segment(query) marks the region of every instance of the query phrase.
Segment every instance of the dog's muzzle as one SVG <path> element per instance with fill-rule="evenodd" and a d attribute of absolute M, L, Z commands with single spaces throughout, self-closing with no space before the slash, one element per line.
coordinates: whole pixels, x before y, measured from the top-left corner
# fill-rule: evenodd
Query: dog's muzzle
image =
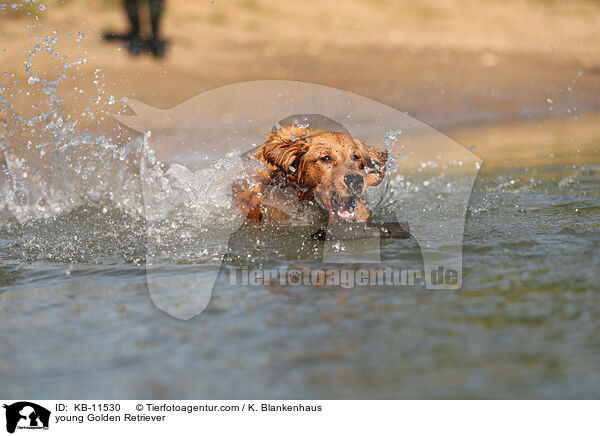
<path fill-rule="evenodd" d="M 349 174 L 344 176 L 344 182 L 348 188 L 350 193 L 353 195 L 357 195 L 361 194 L 364 184 L 364 179 L 362 175 L 358 174 Z"/>

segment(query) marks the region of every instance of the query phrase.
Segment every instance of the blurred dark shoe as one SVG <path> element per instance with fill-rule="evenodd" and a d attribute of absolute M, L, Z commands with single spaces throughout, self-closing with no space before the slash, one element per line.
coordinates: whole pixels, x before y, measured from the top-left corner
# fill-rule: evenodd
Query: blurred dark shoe
<path fill-rule="evenodd" d="M 141 54 L 142 51 L 144 47 L 144 42 L 142 38 L 138 35 L 134 35 L 136 36 L 132 36 L 127 45 L 128 52 L 132 55 L 136 56 L 140 54 Z"/>
<path fill-rule="evenodd" d="M 166 53 L 167 45 L 166 41 L 158 38 L 151 38 L 149 42 L 152 53 L 155 57 L 164 57 Z"/>

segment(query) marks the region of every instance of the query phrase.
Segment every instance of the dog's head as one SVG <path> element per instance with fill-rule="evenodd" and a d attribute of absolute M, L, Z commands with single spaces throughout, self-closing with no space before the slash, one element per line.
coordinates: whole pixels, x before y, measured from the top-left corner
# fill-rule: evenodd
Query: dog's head
<path fill-rule="evenodd" d="M 265 143 L 257 152 L 257 157 L 287 174 L 299 187 L 298 195 L 302 197 L 312 194 L 318 203 L 329 212 L 332 221 L 356 221 L 363 222 L 369 219 L 370 213 L 364 198 L 367 187 L 378 185 L 383 180 L 387 158 L 387 152 L 383 150 L 376 150 L 347 134 L 320 130 L 316 131 L 295 125 L 280 128 L 272 132 Z"/>

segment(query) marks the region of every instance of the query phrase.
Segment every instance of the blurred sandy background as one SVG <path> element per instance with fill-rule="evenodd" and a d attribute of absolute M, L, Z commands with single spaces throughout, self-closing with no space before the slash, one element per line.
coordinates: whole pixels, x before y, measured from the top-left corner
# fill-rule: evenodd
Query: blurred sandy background
<path fill-rule="evenodd" d="M 29 3 L 15 10 L 4 0 L 0 37 L 1 87 L 28 82 L 23 66 L 28 50 L 48 35 L 57 37 L 56 49 L 67 61 L 85 57 L 86 62 L 70 71 L 60 90 L 75 112 L 83 111 L 96 96 L 106 102 L 111 98 L 133 97 L 160 108 L 168 108 L 211 88 L 230 83 L 258 79 L 285 79 L 319 83 L 348 90 L 386 103 L 442 130 L 466 146 L 476 145 L 479 156 L 498 163 L 537 158 L 542 154 L 567 153 L 580 147 L 598 147 L 600 98 L 600 1 L 588 0 L 557 1 L 549 0 L 367 0 L 325 1 L 227 0 L 201 1 L 167 0 L 162 32 L 171 44 L 166 58 L 157 60 L 149 55 L 130 57 L 122 44 L 105 42 L 101 37 L 106 29 L 124 31 L 128 28 L 124 13 L 118 0 L 49 0 L 41 10 L 38 3 Z M 37 55 L 32 68 L 50 77 L 59 70 L 59 60 L 51 53 Z M 20 96 L 24 112 L 30 105 L 25 94 Z M 100 95 L 95 80 L 104 84 Z M 524 150 L 522 144 L 533 144 Z"/>

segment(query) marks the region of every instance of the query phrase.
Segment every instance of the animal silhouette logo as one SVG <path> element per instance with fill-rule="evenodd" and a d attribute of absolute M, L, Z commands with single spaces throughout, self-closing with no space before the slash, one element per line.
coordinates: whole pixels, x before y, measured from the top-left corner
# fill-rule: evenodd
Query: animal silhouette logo
<path fill-rule="evenodd" d="M 17 428 L 22 429 L 48 429 L 51 412 L 43 407 L 31 402 L 22 401 L 7 405 L 2 405 L 6 410 L 6 429 L 10 434 L 14 433 Z"/>
<path fill-rule="evenodd" d="M 196 240 L 223 252 L 213 253 L 208 262 L 177 266 L 186 272 L 174 284 L 172 276 L 161 274 L 164 259 L 178 259 L 180 253 L 169 251 L 157 230 L 174 206 L 188 204 L 197 209 L 209 205 L 216 211 L 225 201 L 225 188 L 233 177 L 244 171 L 242 160 L 247 151 L 260 145 L 277 120 L 290 121 L 296 114 L 311 114 L 319 120 L 337 120 L 335 125 L 328 124 L 325 129 L 344 132 L 388 153 L 389 159 L 385 182 L 371 189 L 373 196 L 381 200 L 387 186 L 392 186 L 386 203 L 398 220 L 407 223 L 420 248 L 424 266 L 424 278 L 427 289 L 459 289 L 462 285 L 462 248 L 465 219 L 471 191 L 482 161 L 463 146 L 433 128 L 397 109 L 350 92 L 321 85 L 291 81 L 267 80 L 232 84 L 207 91 L 169 109 L 159 109 L 135 100 L 128 100 L 127 105 L 136 115 L 112 115 L 115 120 L 144 135 L 133 140 L 128 147 L 140 144 L 147 153 L 140 161 L 142 191 L 148 228 L 148 253 L 146 259 L 146 271 L 150 295 L 158 308 L 179 319 L 191 319 L 207 307 L 229 239 L 237 227 L 233 225 L 221 226 L 218 232 L 204 232 Z M 357 243 L 355 251 L 337 249 L 336 241 L 325 241 L 322 263 L 346 263 L 360 255 L 361 262 L 379 262 L 378 238 L 369 238 L 369 250 Z M 451 280 L 439 281 L 440 271 L 452 271 Z M 373 253 L 373 257 L 365 260 L 362 252 Z M 236 171 L 226 171 L 227 166 L 234 167 Z"/>

